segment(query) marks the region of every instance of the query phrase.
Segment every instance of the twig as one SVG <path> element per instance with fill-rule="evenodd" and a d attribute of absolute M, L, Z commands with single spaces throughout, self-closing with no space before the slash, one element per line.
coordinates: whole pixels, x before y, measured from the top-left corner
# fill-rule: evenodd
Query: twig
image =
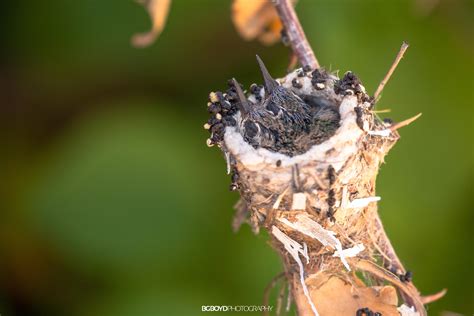
<path fill-rule="evenodd" d="M 383 109 L 379 110 L 373 110 L 370 112 L 377 114 L 383 113 L 387 113 L 391 112 L 391 109 Z"/>
<path fill-rule="evenodd" d="M 423 304 L 427 304 L 431 303 L 440 299 L 447 293 L 447 289 L 444 289 L 439 292 L 438 293 L 426 296 L 422 296 L 421 299 L 421 300 Z"/>
<path fill-rule="evenodd" d="M 390 263 L 391 267 L 404 273 L 406 272 L 404 267 L 397 255 L 386 233 L 382 223 L 377 213 L 375 219 L 375 226 L 379 234 L 378 239 L 379 237 L 379 246 L 388 257 L 390 259 Z"/>
<path fill-rule="evenodd" d="M 411 118 L 405 120 L 401 122 L 395 124 L 390 127 L 390 130 L 394 131 L 400 128 L 408 125 L 417 119 L 423 114 L 421 113 L 420 113 L 415 116 Z"/>
<path fill-rule="evenodd" d="M 286 306 L 286 312 L 289 312 L 291 307 L 292 296 L 291 293 L 291 284 L 292 283 L 288 282 L 288 289 L 287 293 L 288 291 Z"/>
<path fill-rule="evenodd" d="M 285 273 L 283 272 L 281 272 L 273 278 L 267 286 L 264 291 L 263 305 L 266 306 L 270 305 L 269 304 L 269 299 L 271 290 L 275 287 L 277 283 L 281 278 L 285 277 Z M 270 315 L 269 314 L 268 311 L 265 310 L 263 315 L 266 316 Z"/>
<path fill-rule="evenodd" d="M 403 57 L 405 53 L 409 46 L 407 42 L 403 42 L 399 52 L 397 55 L 395 60 L 390 68 L 388 72 L 380 83 L 376 90 L 374 94 L 374 98 L 377 103 L 378 98 L 384 87 L 392 75 L 394 71 Z"/>
<path fill-rule="evenodd" d="M 377 213 L 375 216 L 375 226 L 379 234 L 378 239 L 379 237 L 379 246 L 383 251 L 390 259 L 389 266 L 384 268 L 390 269 L 394 269 L 395 271 L 399 270 L 401 273 L 405 273 L 406 271 L 404 267 L 396 253 L 386 233 L 380 218 Z M 416 303 L 414 299 L 406 293 L 402 292 L 400 294 L 405 302 L 412 306 Z"/>
<path fill-rule="evenodd" d="M 280 289 L 279 295 L 277 299 L 277 305 L 276 312 L 276 316 L 280 316 L 281 315 L 281 311 L 282 303 L 285 293 L 286 286 L 282 285 Z"/>
<path fill-rule="evenodd" d="M 303 67 L 308 67 L 312 69 L 316 69 L 320 67 L 311 47 L 305 35 L 295 11 L 291 0 L 273 0 L 276 9 L 282 23 L 292 49 L 298 58 Z"/>

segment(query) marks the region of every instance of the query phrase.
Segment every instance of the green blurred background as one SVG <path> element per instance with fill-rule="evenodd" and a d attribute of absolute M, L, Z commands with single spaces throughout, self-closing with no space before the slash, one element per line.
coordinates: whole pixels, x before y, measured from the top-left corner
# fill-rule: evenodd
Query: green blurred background
<path fill-rule="evenodd" d="M 0 10 L 2 38 L 0 78 L 0 210 L 0 315 L 95 315 L 106 316 L 175 315 L 200 315 L 202 305 L 260 305 L 266 283 L 281 270 L 279 259 L 268 246 L 265 234 L 254 236 L 247 225 L 233 235 L 230 224 L 238 195 L 228 191 L 229 179 L 225 172 L 225 162 L 218 150 L 205 145 L 206 134 L 201 125 L 207 120 L 206 107 L 208 91 L 225 88 L 227 79 L 234 77 L 246 85 L 261 81 L 254 57 L 258 52 L 275 76 L 285 75 L 289 51 L 280 44 L 267 48 L 255 42 L 244 42 L 235 31 L 230 18 L 230 1 L 173 1 L 165 31 L 154 45 L 143 50 L 130 47 L 131 34 L 147 30 L 151 25 L 145 10 L 131 0 L 4 1 Z M 401 130 L 402 138 L 386 159 L 379 178 L 380 212 L 393 243 L 407 267 L 414 272 L 414 282 L 425 295 L 447 288 L 447 297 L 428 306 L 430 315 L 451 311 L 468 315 L 473 314 L 473 137 L 474 5 L 472 1 L 413 0 L 409 1 L 301 0 L 296 8 L 320 63 L 333 70 L 356 72 L 372 94 L 405 39 L 412 45 L 384 92 L 378 109 L 391 108 L 393 112 L 383 115 L 400 121 L 423 111 L 420 121 Z"/>

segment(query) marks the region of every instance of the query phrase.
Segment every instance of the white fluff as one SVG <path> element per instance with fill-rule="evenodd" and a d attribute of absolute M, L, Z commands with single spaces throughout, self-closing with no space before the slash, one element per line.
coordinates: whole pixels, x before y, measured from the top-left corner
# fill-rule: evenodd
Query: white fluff
<path fill-rule="evenodd" d="M 368 206 L 370 202 L 376 202 L 382 199 L 378 196 L 372 196 L 374 197 L 370 197 L 355 199 L 350 202 L 349 203 L 348 208 L 359 208 Z"/>
<path fill-rule="evenodd" d="M 353 247 L 342 250 L 342 255 L 347 258 L 349 258 L 357 256 L 361 251 L 365 250 L 365 248 L 363 244 L 358 244 L 354 246 Z M 334 253 L 333 257 L 339 257 L 340 255 L 340 253 Z"/>
<path fill-rule="evenodd" d="M 368 131 L 368 133 L 369 135 L 385 137 L 389 137 L 391 135 L 392 131 L 389 129 L 386 129 L 382 130 Z"/>
<path fill-rule="evenodd" d="M 420 313 L 415 311 L 415 309 L 413 306 L 411 307 L 408 306 L 404 304 L 397 308 L 401 316 L 420 316 Z"/>

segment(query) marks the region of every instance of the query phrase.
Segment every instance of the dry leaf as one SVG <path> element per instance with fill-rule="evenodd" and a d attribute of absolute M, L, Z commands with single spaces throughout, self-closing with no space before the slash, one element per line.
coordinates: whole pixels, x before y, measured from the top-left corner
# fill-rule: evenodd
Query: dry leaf
<path fill-rule="evenodd" d="M 324 279 L 319 281 L 313 280 L 308 285 L 310 289 L 311 296 L 316 306 L 318 311 L 321 316 L 330 315 L 355 315 L 358 309 L 367 307 L 374 312 L 379 312 L 385 316 L 399 316 L 397 309 L 398 300 L 396 290 L 391 286 L 385 286 L 380 288 L 376 287 L 359 287 L 346 282 L 338 277 L 321 274 L 320 277 Z M 336 304 L 333 302 L 339 302 Z"/>
<path fill-rule="evenodd" d="M 257 39 L 264 44 L 269 45 L 279 40 L 282 28 L 282 25 L 275 8 L 270 0 L 234 0 L 232 8 L 232 20 L 237 30 L 242 37 L 247 40 Z M 296 0 L 292 1 L 296 4 Z"/>
<path fill-rule="evenodd" d="M 148 32 L 136 34 L 132 37 L 131 41 L 133 46 L 142 48 L 148 46 L 153 43 L 162 31 L 166 22 L 171 2 L 171 0 L 137 0 L 137 2 L 143 5 L 147 10 L 149 14 L 152 21 L 152 29 Z"/>

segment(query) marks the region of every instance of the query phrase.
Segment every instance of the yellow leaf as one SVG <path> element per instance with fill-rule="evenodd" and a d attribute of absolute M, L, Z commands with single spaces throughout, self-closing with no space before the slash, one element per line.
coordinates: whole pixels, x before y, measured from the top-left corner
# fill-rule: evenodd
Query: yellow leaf
<path fill-rule="evenodd" d="M 242 37 L 247 40 L 257 39 L 264 44 L 269 45 L 279 40 L 282 28 L 282 24 L 278 16 L 276 9 L 270 0 L 234 0 L 232 7 L 232 20 L 237 30 Z"/>
<path fill-rule="evenodd" d="M 147 10 L 149 14 L 152 21 L 152 28 L 149 32 L 135 34 L 131 40 L 133 46 L 142 48 L 148 46 L 153 43 L 163 30 L 168 14 L 171 0 L 138 0 L 137 2 L 143 5 Z"/>

